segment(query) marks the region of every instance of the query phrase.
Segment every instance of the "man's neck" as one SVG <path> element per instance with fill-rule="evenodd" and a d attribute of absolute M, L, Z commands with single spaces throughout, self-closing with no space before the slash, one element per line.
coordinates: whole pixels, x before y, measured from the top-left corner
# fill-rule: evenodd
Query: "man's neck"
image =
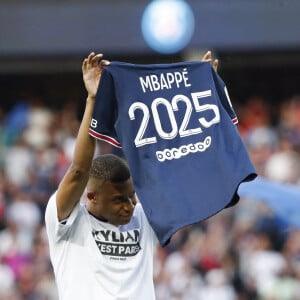
<path fill-rule="evenodd" d="M 88 213 L 96 219 L 102 222 L 108 222 L 108 220 L 101 216 L 96 216 L 91 212 L 88 210 Z"/>

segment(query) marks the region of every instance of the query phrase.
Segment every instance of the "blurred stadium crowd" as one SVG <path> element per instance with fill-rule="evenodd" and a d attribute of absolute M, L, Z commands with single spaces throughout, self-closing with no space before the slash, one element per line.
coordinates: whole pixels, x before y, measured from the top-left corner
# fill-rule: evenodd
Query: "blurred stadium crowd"
<path fill-rule="evenodd" d="M 255 202 L 243 197 L 236 207 L 225 210 L 204 222 L 184 229 L 175 234 L 170 244 L 164 248 L 158 247 L 155 262 L 155 281 L 157 300 L 295 300 L 300 299 L 300 229 L 285 225 L 263 202 Z M 8 111 L 0 111 L 0 300 L 58 300 L 49 255 L 43 217 L 45 207 L 49 197 L 56 188 L 70 162 L 79 122 L 76 107 L 68 103 L 60 111 L 55 111 L 43 105 L 42 98 L 19 102 Z M 264 97 L 250 97 L 244 104 L 233 103 L 239 119 L 238 128 L 260 176 L 276 182 L 300 186 L 300 97 L 296 96 L 282 101 L 274 106 L 270 106 Z M 109 145 L 99 144 L 97 151 L 103 153 L 113 151 Z"/>

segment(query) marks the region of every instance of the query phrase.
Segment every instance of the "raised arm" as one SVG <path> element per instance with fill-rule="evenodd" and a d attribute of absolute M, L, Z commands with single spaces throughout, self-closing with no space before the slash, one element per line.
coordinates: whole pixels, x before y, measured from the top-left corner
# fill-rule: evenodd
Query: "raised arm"
<path fill-rule="evenodd" d="M 110 62 L 101 60 L 103 56 L 102 54 L 96 54 L 92 52 L 88 57 L 83 60 L 82 67 L 83 79 L 88 95 L 86 101 L 86 105 L 76 141 L 73 158 L 70 166 L 67 171 L 58 188 L 56 200 L 57 202 L 57 209 L 58 219 L 62 220 L 68 217 L 79 200 L 86 186 L 89 176 L 89 172 L 92 162 L 95 150 L 95 139 L 90 136 L 88 132 L 92 116 L 97 90 L 103 67 Z"/>

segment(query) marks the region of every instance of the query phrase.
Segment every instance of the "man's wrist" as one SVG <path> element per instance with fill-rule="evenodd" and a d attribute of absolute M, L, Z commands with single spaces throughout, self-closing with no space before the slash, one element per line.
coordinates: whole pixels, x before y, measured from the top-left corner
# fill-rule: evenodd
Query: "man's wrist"
<path fill-rule="evenodd" d="M 96 97 L 95 95 L 88 95 L 87 100 L 88 101 L 95 101 Z"/>

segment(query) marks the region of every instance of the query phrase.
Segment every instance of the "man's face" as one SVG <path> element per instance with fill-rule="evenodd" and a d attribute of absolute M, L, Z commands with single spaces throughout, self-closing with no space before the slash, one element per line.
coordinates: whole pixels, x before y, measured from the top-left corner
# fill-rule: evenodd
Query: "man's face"
<path fill-rule="evenodd" d="M 131 179 L 127 179 L 129 180 L 123 182 L 117 183 L 113 183 L 109 181 L 106 181 L 101 184 L 99 191 L 95 193 L 96 203 L 93 209 L 93 213 L 98 217 L 106 219 L 110 223 L 117 226 L 127 224 L 131 219 L 136 201 L 135 193 Z"/>

